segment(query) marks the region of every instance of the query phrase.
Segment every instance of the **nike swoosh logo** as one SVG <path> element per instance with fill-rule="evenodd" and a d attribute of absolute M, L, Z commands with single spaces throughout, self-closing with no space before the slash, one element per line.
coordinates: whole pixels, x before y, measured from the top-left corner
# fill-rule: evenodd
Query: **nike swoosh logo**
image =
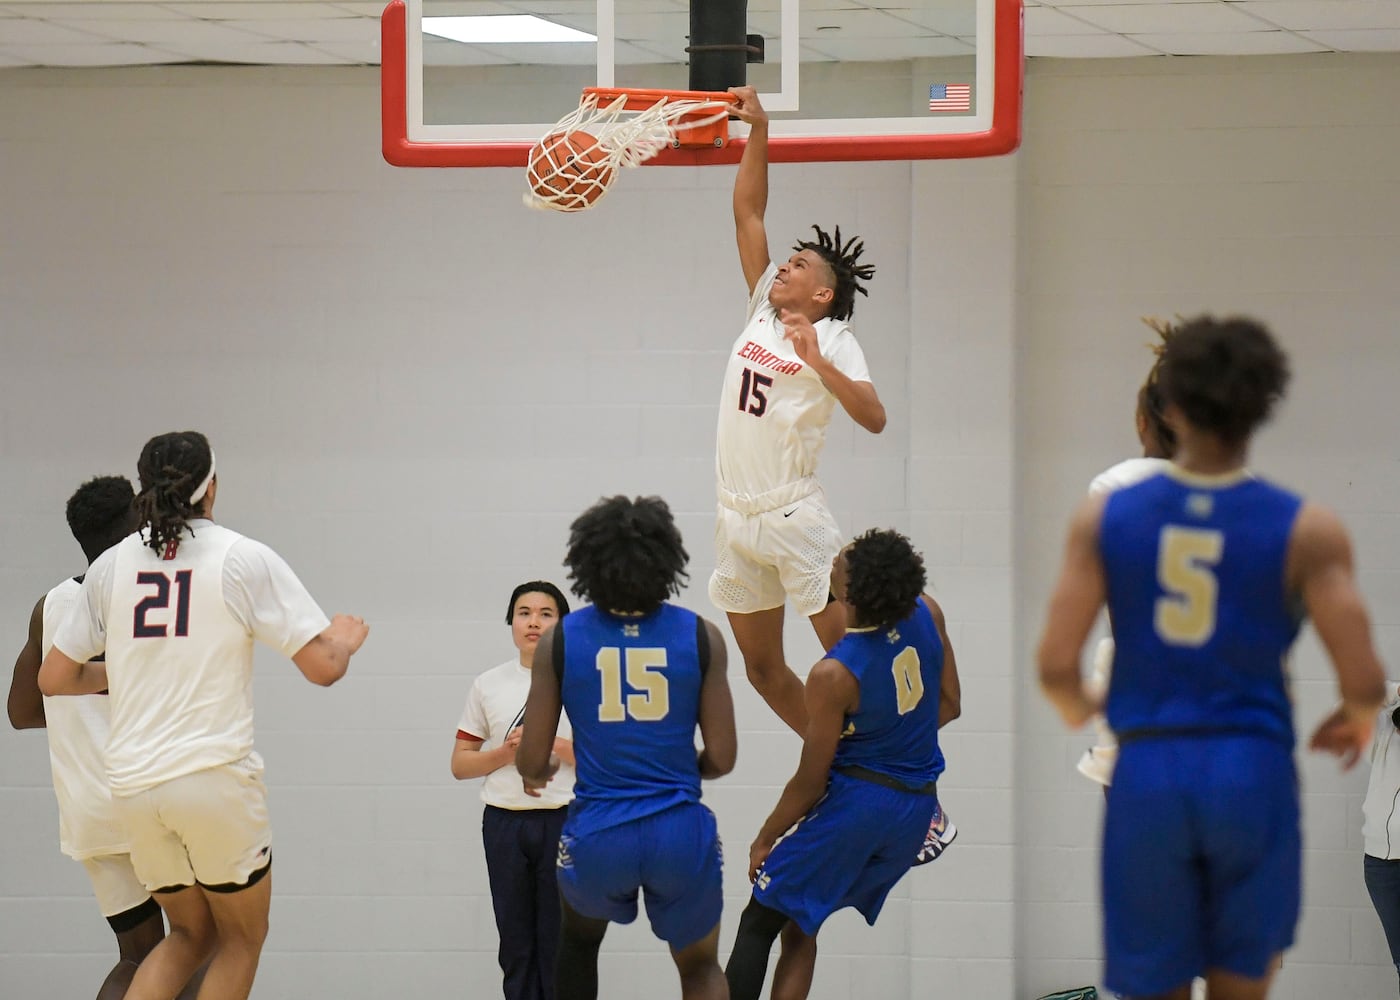
<path fill-rule="evenodd" d="M 783 514 L 784 518 L 790 517 L 794 513 L 800 508 L 800 504 L 799 507 L 795 507 L 791 510 Z"/>

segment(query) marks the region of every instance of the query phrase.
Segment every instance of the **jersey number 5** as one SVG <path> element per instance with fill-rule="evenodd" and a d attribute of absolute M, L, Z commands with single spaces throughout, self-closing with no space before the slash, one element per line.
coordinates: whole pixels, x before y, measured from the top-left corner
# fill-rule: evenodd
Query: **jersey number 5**
<path fill-rule="evenodd" d="M 738 409 L 756 416 L 760 417 L 766 412 L 767 398 L 764 390 L 772 386 L 774 378 L 754 372 L 748 368 L 744 368 L 741 378 L 741 383 Z"/>
<path fill-rule="evenodd" d="M 920 667 L 920 660 L 917 650 L 910 645 L 896 655 L 892 663 L 892 671 L 896 690 L 898 714 L 903 715 L 913 710 L 921 700 L 925 691 Z"/>
<path fill-rule="evenodd" d="M 1157 575 L 1159 584 L 1167 593 L 1156 601 L 1154 617 L 1155 628 L 1160 638 L 1170 645 L 1198 647 L 1207 643 L 1215 632 L 1217 618 L 1218 584 L 1214 569 L 1222 558 L 1224 538 L 1220 531 L 1172 526 L 1165 526 L 1160 533 Z"/>
<path fill-rule="evenodd" d="M 629 718 L 640 721 L 657 721 L 665 718 L 669 711 L 669 691 L 667 678 L 661 671 L 668 665 L 666 648 L 634 648 L 603 647 L 597 653 L 596 666 L 601 675 L 602 698 L 598 711 L 599 722 L 621 722 Z M 623 698 L 623 669 L 624 655 L 627 686 L 635 691 Z"/>
<path fill-rule="evenodd" d="M 147 624 L 147 613 L 153 610 L 169 609 L 172 578 L 161 572 L 138 572 L 137 577 L 138 586 L 153 586 L 157 589 L 138 603 L 134 609 L 133 638 L 165 638 L 168 634 L 168 626 L 164 624 Z M 177 592 L 174 631 L 175 637 L 185 637 L 189 635 L 190 587 L 192 570 L 182 570 L 175 573 L 173 582 Z"/>

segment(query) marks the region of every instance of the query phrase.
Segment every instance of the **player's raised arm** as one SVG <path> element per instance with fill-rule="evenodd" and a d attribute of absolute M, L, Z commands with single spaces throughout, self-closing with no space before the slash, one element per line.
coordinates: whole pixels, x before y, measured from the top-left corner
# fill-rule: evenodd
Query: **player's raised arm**
<path fill-rule="evenodd" d="M 738 99 L 732 113 L 751 127 L 742 156 L 733 191 L 733 206 L 739 255 L 748 289 L 751 294 L 771 261 L 764 222 L 768 195 L 768 117 L 759 100 L 755 88 L 744 86 L 729 89 Z"/>
<path fill-rule="evenodd" d="M 552 751 L 556 739 L 562 705 L 558 666 L 562 665 L 562 640 L 559 625 L 554 625 L 541 635 L 534 654 L 529 695 L 525 711 L 526 724 L 515 758 L 516 767 L 522 778 L 526 793 L 536 796 L 558 770 L 561 760 Z M 556 655 L 556 639 L 561 647 Z"/>
<path fill-rule="evenodd" d="M 708 664 L 703 665 L 704 679 L 701 686 L 698 713 L 698 725 L 703 745 L 698 757 L 698 765 L 702 779 L 718 778 L 733 771 L 737 756 L 737 736 L 732 697 L 727 678 L 727 650 L 722 635 L 710 621 L 700 619 L 708 639 Z"/>
<path fill-rule="evenodd" d="M 38 676 L 42 658 L 42 636 L 44 597 L 36 603 L 31 615 L 26 642 L 16 659 L 7 701 L 8 719 L 15 730 L 35 728 L 44 728 L 46 724 L 42 695 L 38 683 Z"/>
<path fill-rule="evenodd" d="M 1037 654 L 1040 683 L 1045 694 L 1069 725 L 1077 727 L 1089 719 L 1099 707 L 1087 696 L 1082 684 L 1080 660 L 1083 648 L 1105 599 L 1106 587 L 1097 541 L 1104 500 L 1103 496 L 1091 496 L 1082 501 L 1072 521 L 1061 572 L 1047 612 L 1047 618 Z"/>
<path fill-rule="evenodd" d="M 1339 755 L 1349 769 L 1369 745 L 1377 711 L 1386 698 L 1385 674 L 1372 643 L 1369 614 L 1355 581 L 1352 548 L 1347 532 L 1333 512 L 1311 502 L 1302 508 L 1295 524 L 1289 552 L 1289 574 L 1337 674 L 1342 703 L 1315 731 L 1310 746 Z"/>

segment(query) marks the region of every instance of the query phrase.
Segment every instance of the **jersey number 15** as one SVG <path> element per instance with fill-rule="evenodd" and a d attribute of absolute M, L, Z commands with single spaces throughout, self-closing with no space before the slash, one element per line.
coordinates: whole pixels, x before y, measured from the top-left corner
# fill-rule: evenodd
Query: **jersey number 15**
<path fill-rule="evenodd" d="M 669 689 L 667 677 L 662 672 L 668 664 L 666 648 L 629 647 L 624 650 L 617 647 L 602 647 L 596 655 L 596 667 L 601 675 L 601 699 L 598 711 L 599 722 L 621 722 L 630 719 L 641 721 L 658 721 L 665 718 L 669 711 Z M 624 660 L 627 687 L 634 692 L 623 696 Z"/>

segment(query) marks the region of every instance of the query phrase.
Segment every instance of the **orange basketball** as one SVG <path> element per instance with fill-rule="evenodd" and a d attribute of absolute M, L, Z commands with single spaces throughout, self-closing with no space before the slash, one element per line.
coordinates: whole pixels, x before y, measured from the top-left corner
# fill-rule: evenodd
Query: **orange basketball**
<path fill-rule="evenodd" d="M 573 131 L 566 134 L 555 133 L 547 136 L 531 150 L 528 165 L 528 178 L 532 190 L 551 207 L 563 211 L 578 211 L 592 207 L 605 192 L 612 181 L 615 169 L 608 164 L 608 155 L 598 144 L 594 136 L 583 131 Z"/>

